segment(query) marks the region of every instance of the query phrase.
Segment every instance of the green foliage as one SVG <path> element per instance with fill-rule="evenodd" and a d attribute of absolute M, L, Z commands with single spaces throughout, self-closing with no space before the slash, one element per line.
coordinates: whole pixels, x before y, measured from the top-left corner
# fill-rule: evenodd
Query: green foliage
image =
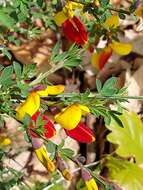
<path fill-rule="evenodd" d="M 23 175 L 22 173 L 11 168 L 1 168 L 0 171 L 0 188 L 3 190 L 8 190 L 13 187 L 16 186 L 17 186 L 21 183 L 21 179 Z"/>
<path fill-rule="evenodd" d="M 117 158 L 115 158 L 111 156 L 109 156 L 108 158 L 107 156 L 107 161 L 106 166 L 108 167 L 109 171 L 109 176 L 111 180 L 113 180 L 117 183 L 123 188 L 126 190 L 139 190 L 143 189 L 143 171 L 137 164 L 129 162 L 129 161 L 124 160 Z"/>
<path fill-rule="evenodd" d="M 60 154 L 63 159 L 72 158 L 74 154 L 74 151 L 69 148 L 63 148 L 60 150 Z"/>
<path fill-rule="evenodd" d="M 2 73 L 0 77 L 0 84 L 3 86 L 7 87 L 11 85 L 12 85 L 13 82 L 11 76 L 12 78 L 13 68 L 12 66 L 9 66 L 5 68 Z"/>
<path fill-rule="evenodd" d="M 143 131 L 143 125 L 140 119 L 136 113 L 130 113 L 126 111 L 123 112 L 123 113 L 119 118 L 122 122 L 124 126 L 124 128 L 120 128 L 118 124 L 113 119 L 110 125 L 106 127 L 112 132 L 107 136 L 108 141 L 118 145 L 116 152 L 118 155 L 126 158 L 127 157 L 135 157 L 136 163 L 139 164 L 143 163 L 143 145 L 142 141 Z"/>
<path fill-rule="evenodd" d="M 56 64 L 55 65 L 60 62 L 63 62 L 63 66 L 67 68 L 77 67 L 81 61 L 81 51 L 77 46 L 73 44 L 69 49 L 70 50 L 60 53 L 59 54 L 60 48 L 60 42 L 57 42 L 57 43 L 54 48 L 53 47 L 52 54 L 50 59 L 50 63 L 52 64 Z"/>
<path fill-rule="evenodd" d="M 15 23 L 14 19 L 10 16 L 1 8 L 0 9 L 0 27 L 1 25 L 7 27 L 8 29 L 12 29 L 15 25 Z"/>
<path fill-rule="evenodd" d="M 19 63 L 14 61 L 13 64 L 14 69 L 16 76 L 17 79 L 20 79 L 21 78 L 22 70 L 22 69 Z"/>

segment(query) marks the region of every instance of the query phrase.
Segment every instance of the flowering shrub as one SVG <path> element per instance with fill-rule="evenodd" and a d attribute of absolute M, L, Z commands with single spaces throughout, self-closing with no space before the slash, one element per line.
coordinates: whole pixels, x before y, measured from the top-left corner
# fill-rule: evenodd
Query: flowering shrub
<path fill-rule="evenodd" d="M 125 43 L 119 40 L 119 34 L 120 21 L 128 16 L 133 15 L 142 20 L 142 11 L 143 7 L 141 1 L 131 1 L 127 11 L 122 7 L 117 8 L 108 0 L 95 0 L 91 1 L 85 0 L 50 1 L 38 0 L 14 0 L 0 2 L 0 48 L 2 60 L 0 67 L 0 124 L 1 128 L 0 133 L 0 187 L 5 190 L 13 187 L 16 185 L 22 188 L 22 183 L 31 188 L 26 182 L 26 178 L 25 174 L 7 166 L 4 160 L 10 157 L 13 142 L 5 131 L 4 123 L 7 117 L 13 117 L 20 125 L 20 129 L 28 144 L 31 147 L 38 159 L 54 180 L 50 185 L 54 185 L 57 181 L 52 175 L 55 173 L 60 178 L 71 181 L 74 177 L 73 173 L 68 165 L 68 161 L 72 161 L 76 165 L 81 177 L 83 186 L 89 190 L 97 190 L 101 187 L 105 189 L 119 189 L 118 185 L 101 176 L 101 172 L 96 172 L 85 165 L 85 158 L 81 155 L 76 155 L 71 148 L 65 148 L 65 139 L 60 139 L 62 143 L 56 144 L 53 138 L 60 138 L 56 127 L 59 126 L 66 136 L 75 140 L 79 143 L 95 143 L 96 139 L 96 131 L 88 126 L 86 119 L 90 114 L 97 118 L 103 117 L 106 126 L 110 129 L 110 125 L 114 122 L 118 130 L 123 130 L 127 125 L 121 115 L 124 115 L 122 103 L 133 98 L 142 99 L 142 97 L 135 97 L 127 96 L 125 87 L 118 88 L 118 82 L 116 77 L 111 77 L 103 84 L 100 80 L 96 79 L 96 91 L 92 91 L 88 88 L 83 92 L 67 91 L 67 85 L 62 83 L 52 84 L 48 77 L 59 71 L 65 72 L 80 68 L 84 59 L 84 54 L 88 52 L 91 56 L 90 64 L 93 66 L 93 70 L 100 72 L 107 67 L 113 52 L 122 56 L 130 54 L 133 48 L 131 43 Z M 34 47 L 37 40 L 41 39 L 42 34 L 47 32 L 47 29 L 52 30 L 55 35 L 58 39 L 53 48 L 48 48 L 50 56 L 44 55 L 47 53 L 47 49 L 36 54 L 36 59 L 28 54 L 25 55 L 25 51 L 35 51 Z M 34 60 L 44 60 L 49 68 L 41 71 L 38 66 L 39 61 Z M 4 175 L 6 171 L 10 171 L 12 178 L 4 180 Z M 101 39 L 104 41 L 104 48 L 98 48 L 98 45 Z M 23 61 L 23 56 L 29 60 L 25 65 Z M 31 49 L 27 44 L 29 40 L 33 45 Z M 114 109 L 110 109 L 110 104 L 114 104 Z M 135 156 L 134 152 L 130 151 L 130 156 Z M 107 162 L 107 167 L 113 164 Z M 119 179 L 119 185 L 124 186 Z M 103 168 L 103 163 L 99 161 L 100 164 Z M 111 161 L 108 157 L 106 161 Z M 113 179 L 117 179 L 113 174 Z M 65 39 L 66 43 L 62 43 Z M 38 47 L 40 52 L 42 50 Z"/>

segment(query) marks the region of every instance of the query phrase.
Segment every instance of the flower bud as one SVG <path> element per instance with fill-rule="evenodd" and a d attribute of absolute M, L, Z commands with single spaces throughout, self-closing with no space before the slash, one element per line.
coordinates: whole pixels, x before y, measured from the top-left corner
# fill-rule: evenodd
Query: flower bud
<path fill-rule="evenodd" d="M 57 156 L 57 166 L 59 170 L 62 174 L 65 179 L 70 181 L 72 179 L 72 175 L 68 168 L 68 166 L 66 162 L 59 156 Z"/>

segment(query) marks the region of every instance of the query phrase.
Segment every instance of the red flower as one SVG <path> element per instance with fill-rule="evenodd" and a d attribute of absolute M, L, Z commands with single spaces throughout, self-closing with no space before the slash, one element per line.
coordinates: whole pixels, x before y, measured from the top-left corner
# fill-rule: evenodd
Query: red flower
<path fill-rule="evenodd" d="M 44 122 L 45 122 L 43 126 L 41 127 L 45 130 L 43 130 L 43 134 L 41 134 L 47 138 L 50 138 L 54 136 L 56 132 L 56 131 L 53 124 L 46 115 L 40 115 L 40 112 L 36 112 L 32 117 L 31 119 L 36 123 L 36 122 L 39 116 L 40 118 L 41 116 L 41 121 Z M 29 132 L 30 136 L 36 138 L 40 137 L 41 136 L 37 134 L 33 131 L 35 128 L 35 130 L 38 129 L 38 126 L 33 126 L 32 121 L 29 127 Z M 31 130 L 32 128 L 33 130 Z"/>
<path fill-rule="evenodd" d="M 64 34 L 68 40 L 69 40 L 77 44 L 82 46 L 86 43 L 87 43 L 88 38 L 86 29 L 85 27 L 81 22 L 76 16 L 72 17 L 74 18 L 68 19 L 62 24 Z"/>
<path fill-rule="evenodd" d="M 77 127 L 71 130 L 67 130 L 65 129 L 66 134 L 70 137 L 78 141 L 78 142 L 85 143 L 90 143 L 96 140 L 95 139 L 95 138 L 92 130 L 85 125 L 84 123 L 80 122 L 77 126 Z"/>

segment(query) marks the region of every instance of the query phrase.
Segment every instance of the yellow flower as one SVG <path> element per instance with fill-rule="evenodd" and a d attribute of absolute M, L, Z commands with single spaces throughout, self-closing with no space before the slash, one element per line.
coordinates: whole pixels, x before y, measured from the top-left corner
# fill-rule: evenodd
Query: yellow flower
<path fill-rule="evenodd" d="M 53 162 L 51 161 L 49 157 L 45 146 L 43 144 L 39 149 L 35 149 L 35 152 L 37 157 L 40 161 L 45 167 L 45 169 L 46 167 L 48 171 L 51 172 L 55 171 L 55 166 Z"/>
<path fill-rule="evenodd" d="M 62 11 L 61 11 L 56 14 L 55 13 L 54 19 L 55 23 L 59 26 L 63 26 L 62 25 L 67 19 L 69 19 L 73 18 L 74 14 L 74 10 L 77 9 L 83 9 L 83 5 L 77 2 L 68 1 L 65 6 L 64 6 Z"/>
<path fill-rule="evenodd" d="M 38 110 L 40 106 L 40 97 L 36 92 L 32 92 L 28 95 L 27 99 L 16 108 L 16 118 L 21 121 L 22 121 L 26 113 L 30 115 L 31 116 L 38 111 Z"/>
<path fill-rule="evenodd" d="M 57 85 L 53 86 L 48 86 L 46 89 L 32 92 L 30 93 L 24 102 L 19 105 L 16 109 L 16 118 L 21 121 L 22 121 L 26 113 L 30 115 L 31 116 L 32 116 L 37 112 L 40 107 L 40 98 L 41 96 L 56 95 L 62 93 L 64 90 L 64 86 L 62 85 Z"/>
<path fill-rule="evenodd" d="M 53 86 L 47 86 L 47 88 L 43 90 L 37 91 L 37 93 L 41 96 L 56 95 L 62 93 L 64 90 L 64 86 L 62 85 L 57 85 Z"/>
<path fill-rule="evenodd" d="M 87 187 L 88 190 L 98 190 L 98 187 L 94 179 L 92 177 L 89 181 L 85 181 L 85 183 Z"/>
<path fill-rule="evenodd" d="M 8 137 L 4 136 L 0 136 L 0 148 L 3 147 L 7 146 L 11 144 L 11 141 Z"/>
<path fill-rule="evenodd" d="M 55 171 L 55 166 L 51 159 L 49 158 L 45 145 L 43 144 L 42 143 L 39 139 L 34 138 L 30 139 L 32 140 L 32 144 L 37 157 L 39 160 L 48 171 L 51 172 Z"/>
<path fill-rule="evenodd" d="M 105 27 L 108 28 L 113 28 L 114 29 L 118 27 L 119 25 L 119 16 L 117 15 L 113 15 L 108 18 L 107 19 L 104 24 Z"/>
<path fill-rule="evenodd" d="M 61 125 L 64 129 L 71 130 L 75 128 L 77 126 L 81 119 L 82 115 L 86 115 L 85 114 L 90 112 L 90 110 L 86 106 L 78 104 L 74 104 L 72 105 L 71 105 L 62 110 L 60 113 L 55 116 L 55 121 Z"/>
<path fill-rule="evenodd" d="M 110 45 L 109 43 L 109 47 L 112 47 L 110 48 L 118 54 L 121 55 L 125 55 L 129 54 L 132 50 L 132 45 L 128 43 L 124 43 L 118 42 L 113 41 Z"/>

